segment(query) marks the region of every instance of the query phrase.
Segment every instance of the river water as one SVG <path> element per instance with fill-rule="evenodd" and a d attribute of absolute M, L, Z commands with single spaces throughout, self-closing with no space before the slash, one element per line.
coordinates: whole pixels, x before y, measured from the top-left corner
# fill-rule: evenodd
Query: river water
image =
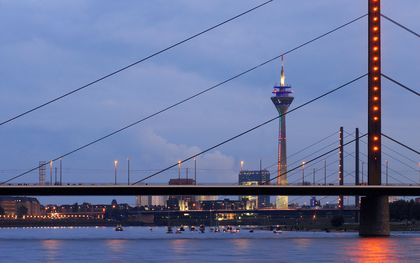
<path fill-rule="evenodd" d="M 292 232 L 284 232 L 277 234 L 269 231 L 257 230 L 252 233 L 243 229 L 238 233 L 217 233 L 209 232 L 203 233 L 186 231 L 180 234 L 166 234 L 166 228 L 156 227 L 151 230 L 145 227 L 125 227 L 123 232 L 117 232 L 111 227 L 67 227 L 65 228 L 0 228 L 0 262 L 224 262 L 358 262 L 417 262 L 420 258 L 420 233 L 408 233 L 396 232 L 389 238 L 359 238 L 357 233 Z"/>

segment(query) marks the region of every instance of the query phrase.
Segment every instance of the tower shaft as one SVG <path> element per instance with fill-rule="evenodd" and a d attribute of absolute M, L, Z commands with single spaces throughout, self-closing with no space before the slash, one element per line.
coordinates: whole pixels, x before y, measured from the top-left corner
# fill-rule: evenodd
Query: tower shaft
<path fill-rule="evenodd" d="M 281 115 L 279 119 L 279 125 L 278 146 L 278 159 L 277 184 L 280 185 L 286 185 L 288 184 L 287 173 L 287 166 L 286 135 L 286 116 L 283 114 L 287 112 L 287 108 L 279 114 L 281 114 Z"/>

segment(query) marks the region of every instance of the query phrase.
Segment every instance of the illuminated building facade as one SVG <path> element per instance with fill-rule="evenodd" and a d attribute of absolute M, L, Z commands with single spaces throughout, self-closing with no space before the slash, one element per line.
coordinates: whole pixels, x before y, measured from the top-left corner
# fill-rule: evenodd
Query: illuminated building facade
<path fill-rule="evenodd" d="M 239 176 L 239 185 L 260 185 L 264 184 L 270 180 L 270 171 L 263 169 L 265 170 L 244 170 L 240 171 Z M 269 196 L 241 196 L 240 199 L 246 201 L 246 209 L 250 210 L 258 208 L 268 207 L 270 204 L 270 200 Z"/>
<path fill-rule="evenodd" d="M 283 57 L 282 59 L 281 76 L 280 81 L 280 85 L 275 85 L 273 91 L 273 95 L 271 99 L 277 110 L 280 116 L 279 119 L 278 147 L 277 166 L 277 185 L 288 185 L 287 172 L 286 142 L 286 118 L 285 113 L 286 113 L 294 98 L 291 94 L 291 86 L 285 84 L 285 78 L 283 62 Z M 288 196 L 276 196 L 276 208 L 288 208 Z"/>

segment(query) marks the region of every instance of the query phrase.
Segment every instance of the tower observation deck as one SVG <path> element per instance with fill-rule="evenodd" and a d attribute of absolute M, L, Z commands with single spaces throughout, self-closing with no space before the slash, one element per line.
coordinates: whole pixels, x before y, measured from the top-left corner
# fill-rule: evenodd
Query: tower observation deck
<path fill-rule="evenodd" d="M 282 62 L 280 84 L 274 86 L 271 99 L 277 110 L 280 116 L 279 121 L 278 146 L 277 171 L 277 185 L 288 185 L 287 172 L 287 167 L 286 144 L 286 117 L 284 114 L 286 113 L 294 98 L 292 95 L 291 86 L 285 84 L 285 78 L 283 60 L 282 56 Z M 276 208 L 288 208 L 288 196 L 276 196 Z"/>

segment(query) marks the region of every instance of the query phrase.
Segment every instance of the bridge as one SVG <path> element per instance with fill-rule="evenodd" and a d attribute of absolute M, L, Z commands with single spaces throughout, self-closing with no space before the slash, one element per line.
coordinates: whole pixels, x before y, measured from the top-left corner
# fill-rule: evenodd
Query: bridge
<path fill-rule="evenodd" d="M 381 68 L 381 18 L 384 18 L 419 38 L 419 34 L 388 17 L 381 14 L 380 0 L 368 0 L 368 13 L 352 20 L 325 33 L 227 79 L 217 84 L 166 107 L 148 116 L 129 124 L 101 137 L 80 146 L 68 152 L 50 159 L 49 163 L 37 165 L 30 169 L 8 178 L 3 179 L 0 186 L 0 195 L 33 195 L 37 196 L 60 195 L 78 196 L 83 195 L 215 195 L 306 195 L 339 196 L 339 206 L 343 204 L 342 196 L 362 196 L 361 207 L 360 235 L 367 236 L 384 236 L 389 235 L 388 209 L 388 196 L 398 195 L 413 196 L 420 195 L 420 186 L 414 185 L 382 185 L 383 166 L 382 153 L 384 152 L 382 138 L 386 138 L 419 155 L 419 151 L 396 139 L 382 133 L 381 126 L 381 79 L 385 78 L 414 95 L 420 97 L 419 93 L 391 77 L 382 73 Z M 179 161 L 132 183 L 128 174 L 128 185 L 117 185 L 117 161 L 115 165 L 115 184 L 109 185 L 90 184 L 62 185 L 61 178 L 59 185 L 32 185 L 27 183 L 22 183 L 18 185 L 10 183 L 34 172 L 50 166 L 50 184 L 53 182 L 52 164 L 119 133 L 167 111 L 248 73 L 268 63 L 306 46 L 365 17 L 368 19 L 368 71 L 327 92 L 307 101 L 281 115 L 285 115 L 301 109 L 366 77 L 368 78 L 368 110 L 367 114 L 368 128 L 366 134 L 359 136 L 358 131 L 354 134 L 355 139 L 344 144 L 343 129 L 340 129 L 340 145 L 296 166 L 286 172 L 302 171 L 302 185 L 292 185 L 284 186 L 267 184 L 255 186 L 219 185 L 163 185 L 145 184 L 151 179 L 184 163 L 234 140 L 278 119 L 280 116 L 270 119 L 240 133 Z M 268 1 L 251 9 L 166 48 L 69 92 L 1 122 L 2 126 L 91 86 L 138 64 L 148 60 L 227 23 L 239 17 L 247 14 L 271 2 Z M 337 151 L 340 153 L 339 172 L 332 175 L 338 178 L 338 185 L 326 185 L 327 174 L 324 174 L 324 185 L 315 185 L 315 169 L 313 176 L 313 185 L 305 185 L 305 170 L 308 166 Z M 354 155 L 356 162 L 354 174 L 355 185 L 344 185 L 344 146 L 353 143 L 357 146 L 354 153 L 346 153 L 350 156 Z M 359 155 L 358 144 L 365 135 L 367 139 L 367 185 L 360 185 L 359 176 Z M 386 167 L 386 180 L 388 184 L 388 162 Z M 276 177 L 269 180 L 271 181 L 282 175 Z"/>
<path fill-rule="evenodd" d="M 276 185 L 245 186 L 241 185 L 220 185 L 214 185 L 77 185 L 55 186 L 24 185 L 0 186 L 0 195 L 23 195 L 46 196 L 113 196 L 154 195 L 270 195 L 275 196 L 279 195 L 300 196 L 304 195 L 323 196 L 334 196 L 343 195 L 350 196 L 354 195 L 367 196 L 397 196 L 403 193 L 407 196 L 420 196 L 420 186 L 378 186 L 374 185 L 356 186 L 340 186 L 336 185 L 330 186 L 314 186 L 290 185 L 286 186 Z"/>

